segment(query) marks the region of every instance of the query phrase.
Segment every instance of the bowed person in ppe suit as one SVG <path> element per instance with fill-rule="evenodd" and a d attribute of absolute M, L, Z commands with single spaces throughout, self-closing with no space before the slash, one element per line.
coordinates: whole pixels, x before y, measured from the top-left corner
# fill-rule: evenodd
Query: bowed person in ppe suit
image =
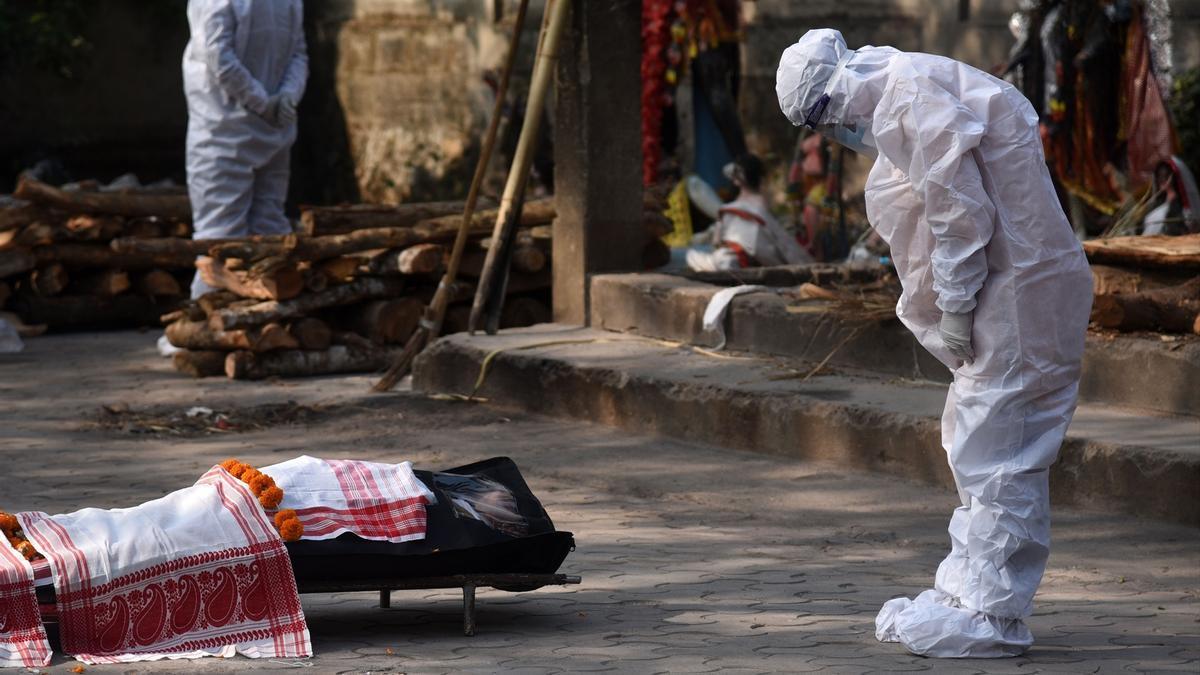
<path fill-rule="evenodd" d="M 292 231 L 284 212 L 290 169 L 290 149 L 296 137 L 296 108 L 304 92 L 308 73 L 302 0 L 189 0 L 187 10 L 191 34 L 183 59 L 183 76 L 189 116 L 186 140 L 188 187 L 193 211 L 194 239 L 286 234 Z M 194 298 L 212 289 L 197 275 L 191 290 Z"/>
<path fill-rule="evenodd" d="M 995 657 L 1019 655 L 1034 642 L 1026 623 L 1048 558 L 1050 538 L 1048 469 L 1056 457 L 1076 405 L 1092 288 L 1090 268 L 1056 197 L 1043 157 L 1036 113 L 1022 94 L 1005 82 L 951 59 L 876 46 L 849 50 L 839 32 L 827 29 L 810 31 L 783 53 L 777 75 L 777 94 L 782 111 L 794 124 L 804 124 L 853 149 L 877 158 L 866 182 L 867 217 L 888 244 L 903 288 L 896 313 L 922 344 L 954 372 L 942 420 L 942 437 L 962 505 L 953 512 L 949 527 L 952 549 L 937 570 L 934 587 L 913 599 L 899 598 L 887 602 L 876 617 L 876 638 L 900 643 L 916 654 L 945 657 Z"/>

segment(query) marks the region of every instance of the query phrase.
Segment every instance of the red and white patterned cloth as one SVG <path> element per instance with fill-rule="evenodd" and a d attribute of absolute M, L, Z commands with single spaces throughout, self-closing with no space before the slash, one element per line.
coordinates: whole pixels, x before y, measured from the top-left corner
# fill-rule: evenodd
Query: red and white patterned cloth
<path fill-rule="evenodd" d="M 426 505 L 436 503 L 436 498 L 414 474 L 410 462 L 391 464 L 346 460 L 326 460 L 305 456 L 259 469 L 271 477 L 285 494 L 279 509 L 295 509 L 304 527 L 303 539 L 314 540 L 332 539 L 348 531 L 364 539 L 387 541 L 396 543 L 424 539 L 426 532 Z"/>
<path fill-rule="evenodd" d="M 39 613 L 32 567 L 8 542 L 0 538 L 0 667 L 40 668 L 48 664 L 51 657 L 51 649 Z"/>
<path fill-rule="evenodd" d="M 53 572 L 63 649 L 85 663 L 96 664 L 241 654 L 257 658 L 297 658 L 311 656 L 312 650 L 289 559 L 275 529 L 247 486 L 216 466 L 193 486 L 133 508 L 110 510 L 88 509 L 56 517 L 41 513 L 18 513 L 22 527 L 37 549 L 45 555 Z"/>

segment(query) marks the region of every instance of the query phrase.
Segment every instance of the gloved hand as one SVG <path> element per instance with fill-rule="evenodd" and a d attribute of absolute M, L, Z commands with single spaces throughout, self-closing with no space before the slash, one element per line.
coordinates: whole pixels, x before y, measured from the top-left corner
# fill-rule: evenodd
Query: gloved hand
<path fill-rule="evenodd" d="M 297 119 L 297 113 L 296 104 L 289 96 L 281 96 L 279 106 L 277 118 L 278 120 L 278 126 L 285 127 L 289 126 L 295 123 Z"/>
<path fill-rule="evenodd" d="M 283 97 L 277 94 L 269 97 L 262 113 L 261 117 L 273 126 L 280 127 L 280 109 Z"/>
<path fill-rule="evenodd" d="M 951 353 L 968 364 L 973 363 L 974 357 L 971 334 L 973 322 L 973 312 L 959 313 L 944 312 L 941 319 L 939 329 L 942 341 Z"/>

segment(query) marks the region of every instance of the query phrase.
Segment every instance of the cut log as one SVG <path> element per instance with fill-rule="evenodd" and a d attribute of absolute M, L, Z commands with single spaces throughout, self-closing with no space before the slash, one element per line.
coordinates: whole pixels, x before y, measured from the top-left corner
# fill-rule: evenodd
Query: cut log
<path fill-rule="evenodd" d="M 266 300 L 288 300 L 300 294 L 305 289 L 304 276 L 293 263 L 280 265 L 261 275 L 245 272 L 229 270 L 220 263 L 208 257 L 201 257 L 196 260 L 195 265 L 203 280 L 212 287 L 229 290 L 242 297 Z"/>
<path fill-rule="evenodd" d="M 5 207 L 0 209 L 0 232 L 7 232 L 19 229 L 38 221 L 47 219 L 50 215 L 45 208 L 28 201 L 18 200 Z"/>
<path fill-rule="evenodd" d="M 17 238 L 20 233 L 20 230 L 13 229 L 15 230 L 0 231 L 0 251 L 10 249 L 17 246 Z"/>
<path fill-rule="evenodd" d="M 548 323 L 552 320 L 552 313 L 550 307 L 537 298 L 524 296 L 522 297 L 507 298 L 501 313 L 500 322 L 500 328 L 514 328 L 531 326 L 539 324 Z"/>
<path fill-rule="evenodd" d="M 538 245 L 523 245 L 519 243 L 514 249 L 511 260 L 512 270 L 523 273 L 536 274 L 547 268 L 549 261 L 549 255 Z M 459 274 L 466 277 L 478 278 L 481 273 L 487 255 L 481 251 L 469 251 L 464 253 L 459 265 Z"/>
<path fill-rule="evenodd" d="M 298 349 L 300 345 L 297 339 L 283 326 L 277 323 L 270 323 L 255 331 L 257 335 L 253 335 L 254 352 L 264 352 L 285 349 Z"/>
<path fill-rule="evenodd" d="M 34 268 L 38 262 L 37 258 L 30 252 L 24 249 L 14 249 L 12 250 L 0 251 L 0 278 L 8 277 L 26 272 Z"/>
<path fill-rule="evenodd" d="M 131 283 L 128 274 L 122 270 L 103 270 L 80 276 L 72 282 L 71 289 L 73 293 L 107 296 L 115 296 L 130 289 Z"/>
<path fill-rule="evenodd" d="M 217 350 L 221 351 L 250 350 L 254 348 L 254 341 L 246 330 L 224 331 L 213 331 L 204 321 L 179 320 L 165 327 L 165 334 L 169 342 L 176 347 L 188 350 Z"/>
<path fill-rule="evenodd" d="M 171 274 L 163 270 L 150 270 L 138 278 L 137 285 L 138 290 L 141 294 L 152 297 L 176 297 L 184 295 L 183 288 L 177 279 Z"/>
<path fill-rule="evenodd" d="M 59 262 L 72 267 L 114 267 L 128 270 L 158 268 L 175 269 L 191 269 L 194 265 L 196 255 L 182 251 L 117 251 L 105 244 L 73 243 L 55 243 L 54 245 L 37 247 L 34 251 L 39 263 Z M 136 239 L 131 241 L 161 241 L 151 239 L 141 240 Z M 163 240 L 164 241 L 185 241 L 175 239 Z M 124 241 L 122 238 L 113 241 Z"/>
<path fill-rule="evenodd" d="M 425 243 L 398 250 L 394 249 L 379 252 L 369 257 L 365 263 L 366 270 L 372 275 L 392 275 L 431 276 L 438 272 L 444 264 L 446 253 L 445 247 L 439 244 Z"/>
<path fill-rule="evenodd" d="M 48 298 L 21 294 L 13 298 L 12 307 L 31 324 L 47 324 L 51 329 L 96 329 L 118 327 L 153 327 L 159 325 L 159 316 L 178 308 L 180 302 L 157 302 L 140 295 L 127 293 L 109 298 L 86 295 L 63 295 Z"/>
<path fill-rule="evenodd" d="M 437 244 L 427 243 L 417 245 L 401 250 L 395 257 L 397 270 L 400 274 L 409 275 L 431 275 L 439 271 L 442 267 L 446 257 L 446 251 L 444 247 Z"/>
<path fill-rule="evenodd" d="M 1200 276 L 1180 285 L 1129 295 L 1108 295 L 1098 296 L 1094 299 L 1091 320 L 1102 327 L 1124 331 L 1135 331 L 1144 330 L 1174 333 L 1190 333 L 1194 331 L 1196 317 L 1200 312 Z"/>
<path fill-rule="evenodd" d="M 301 228 L 305 234 L 317 236 L 346 233 L 358 230 L 385 227 L 409 227 L 423 220 L 463 213 L 464 203 L 457 201 L 388 205 L 376 205 L 366 204 L 343 206 L 301 206 Z"/>
<path fill-rule="evenodd" d="M 47 222 L 36 222 L 22 229 L 13 240 L 12 245 L 28 247 L 50 244 L 71 238 L 67 230 L 59 225 Z"/>
<path fill-rule="evenodd" d="M 261 354 L 243 351 L 232 352 L 227 355 L 225 363 L 225 373 L 229 378 L 254 380 L 272 377 L 302 377 L 346 373 L 371 372 L 379 370 L 387 364 L 390 354 L 400 350 L 365 349 L 341 345 L 334 345 L 323 351 L 290 350 Z"/>
<path fill-rule="evenodd" d="M 72 240 L 79 241 L 106 241 L 122 235 L 125 229 L 125 220 L 118 216 L 100 216 L 88 214 L 72 216 L 66 222 L 65 226 Z"/>
<path fill-rule="evenodd" d="M 1083 241 L 1083 247 L 1089 260 L 1095 263 L 1102 263 L 1129 267 L 1200 268 L 1200 233 L 1180 236 L 1168 236 L 1164 235 L 1120 237 Z"/>
<path fill-rule="evenodd" d="M 329 282 L 337 284 L 346 283 L 352 280 L 358 271 L 362 261 L 356 257 L 341 256 L 322 261 L 315 266 L 315 270 Z M 321 290 L 311 288 L 309 290 Z"/>
<path fill-rule="evenodd" d="M 160 323 L 165 326 L 181 320 L 192 321 L 206 322 L 208 316 L 196 300 L 188 300 L 177 310 L 163 314 L 160 318 Z"/>
<path fill-rule="evenodd" d="M 72 213 L 84 213 L 129 216 L 159 216 L 191 221 L 191 206 L 187 196 L 145 194 L 135 193 L 65 191 L 41 182 L 27 175 L 21 175 L 13 197 Z"/>
<path fill-rule="evenodd" d="M 229 291 L 223 290 L 215 290 L 204 294 L 197 299 L 196 303 L 203 311 L 209 317 L 218 310 L 241 300 L 237 295 Z"/>
<path fill-rule="evenodd" d="M 69 282 L 69 276 L 64 266 L 57 262 L 47 266 L 39 268 L 33 272 L 30 278 L 30 285 L 36 294 L 43 297 L 51 297 L 60 294 L 66 287 Z"/>
<path fill-rule="evenodd" d="M 249 307 L 219 309 L 210 316 L 210 324 L 217 330 L 229 330 L 260 325 L 274 321 L 284 321 L 308 315 L 313 311 L 335 306 L 347 305 L 369 299 L 398 296 L 403 292 L 404 285 L 401 280 L 392 279 L 366 278 L 345 285 L 333 287 L 321 292 L 303 295 L 287 301 L 270 301 L 258 303 Z"/>
<path fill-rule="evenodd" d="M 225 363 L 228 351 L 203 351 L 183 350 L 173 354 L 173 364 L 177 371 L 182 372 L 197 378 L 220 376 L 225 374 Z"/>
<path fill-rule="evenodd" d="M 290 334 L 294 337 L 298 344 L 298 348 L 306 350 L 325 350 L 332 344 L 332 330 L 326 322 L 313 317 L 306 317 L 292 323 L 288 329 Z"/>
<path fill-rule="evenodd" d="M 406 342 L 417 327 L 426 304 L 415 296 L 395 299 L 370 301 L 346 310 L 347 324 L 357 332 L 377 344 L 394 344 Z"/>

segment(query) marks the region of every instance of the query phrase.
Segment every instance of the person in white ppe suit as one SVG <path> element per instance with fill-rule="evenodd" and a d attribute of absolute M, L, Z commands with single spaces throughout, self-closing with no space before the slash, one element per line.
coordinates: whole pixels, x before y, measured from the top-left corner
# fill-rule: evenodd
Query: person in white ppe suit
<path fill-rule="evenodd" d="M 942 437 L 962 505 L 953 513 L 949 528 L 952 550 L 938 568 L 933 588 L 912 599 L 899 598 L 886 602 L 876 618 L 877 639 L 900 642 L 913 653 L 941 657 L 994 657 L 1019 655 L 1034 641 L 1025 621 L 1049 554 L 1048 468 L 1056 457 L 1075 408 L 1092 292 L 1091 270 L 1058 201 L 1044 161 L 1035 111 L 1021 93 L 1005 82 L 951 59 L 876 46 L 850 51 L 837 30 L 811 30 L 783 53 L 777 75 L 777 94 L 782 111 L 794 124 L 805 124 L 855 150 L 877 158 L 865 184 L 868 220 L 888 243 L 903 287 L 896 313 L 922 344 L 954 372 L 942 422 Z"/>
<path fill-rule="evenodd" d="M 291 226 L 283 211 L 289 178 L 290 149 L 296 137 L 296 108 L 304 92 L 308 72 L 302 0 L 189 0 L 187 10 L 191 36 L 183 57 L 183 76 L 189 116 L 186 140 L 188 186 L 193 212 L 194 239 L 290 233 Z M 197 275 L 192 288 L 193 298 L 211 290 Z"/>
<path fill-rule="evenodd" d="M 693 238 L 694 244 L 710 244 L 715 248 L 710 252 L 691 247 L 686 254 L 687 265 L 694 271 L 734 270 L 748 267 L 806 263 L 812 261 L 812 256 L 775 219 L 760 188 L 765 168 L 757 157 L 747 152 L 725 166 L 723 172 L 739 191 L 736 199 L 719 207 L 715 215 L 717 219 L 713 226 Z"/>

